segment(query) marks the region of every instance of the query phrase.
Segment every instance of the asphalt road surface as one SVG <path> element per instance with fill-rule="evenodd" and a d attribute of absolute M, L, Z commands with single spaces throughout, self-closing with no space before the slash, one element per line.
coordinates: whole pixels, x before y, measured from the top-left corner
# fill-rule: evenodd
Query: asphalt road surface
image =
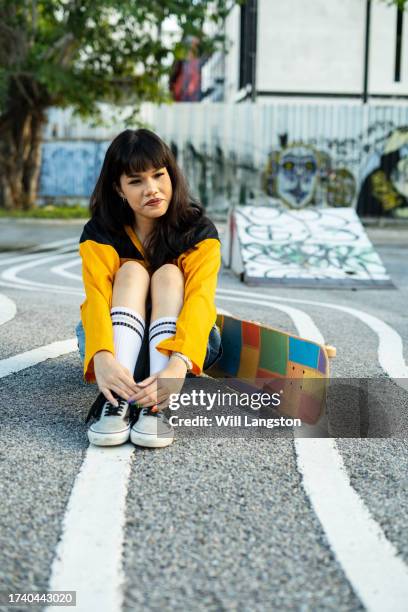
<path fill-rule="evenodd" d="M 331 437 L 303 438 L 292 428 L 274 430 L 267 436 L 182 436 L 166 449 L 151 450 L 127 446 L 104 449 L 89 446 L 84 418 L 97 393 L 96 385 L 85 385 L 73 335 L 83 297 L 77 242 L 83 222 L 60 223 L 0 221 L 0 424 L 0 610 L 45 610 L 47 605 L 7 605 L 6 594 L 76 590 L 76 610 L 95 612 L 176 610 L 247 611 L 264 610 L 327 611 L 408 611 L 408 428 L 407 376 L 408 231 L 371 229 L 370 235 L 394 282 L 395 289 L 351 291 L 343 290 L 248 288 L 226 269 L 220 273 L 216 306 L 243 318 L 255 319 L 297 334 L 308 320 L 311 333 L 319 333 L 338 349 L 331 376 L 345 386 L 354 380 L 370 379 L 375 388 L 374 400 L 367 399 L 351 430 L 344 426 L 348 406 L 333 410 L 329 430 Z"/>

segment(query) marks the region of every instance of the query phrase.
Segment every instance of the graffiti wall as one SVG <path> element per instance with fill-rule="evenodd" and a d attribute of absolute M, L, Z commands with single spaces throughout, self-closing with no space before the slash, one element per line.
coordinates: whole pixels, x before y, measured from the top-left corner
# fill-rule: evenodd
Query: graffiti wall
<path fill-rule="evenodd" d="M 385 142 L 379 158 L 362 182 L 358 197 L 357 208 L 358 214 L 362 216 L 369 215 L 377 216 L 386 214 L 396 216 L 404 216 L 408 218 L 408 126 L 392 131 Z"/>
<path fill-rule="evenodd" d="M 289 210 L 301 210 L 306 208 L 345 207 L 355 208 L 360 216 L 408 216 L 408 106 L 314 105 L 289 104 L 251 105 L 199 104 L 179 103 L 172 106 L 145 105 L 142 109 L 143 124 L 159 133 L 171 146 L 188 179 L 192 191 L 211 213 L 224 217 L 231 205 L 272 205 L 279 202 Z M 39 195 L 46 197 L 88 197 L 98 175 L 107 146 L 116 133 L 129 126 L 117 124 L 110 129 L 92 128 L 69 116 L 69 111 L 51 111 L 45 137 Z"/>
<path fill-rule="evenodd" d="M 72 197 L 89 197 L 93 189 L 102 165 L 103 159 L 109 142 L 94 142 L 90 141 L 72 142 L 51 142 L 44 144 L 43 148 L 40 184 L 40 196 L 59 197 L 63 196 Z"/>

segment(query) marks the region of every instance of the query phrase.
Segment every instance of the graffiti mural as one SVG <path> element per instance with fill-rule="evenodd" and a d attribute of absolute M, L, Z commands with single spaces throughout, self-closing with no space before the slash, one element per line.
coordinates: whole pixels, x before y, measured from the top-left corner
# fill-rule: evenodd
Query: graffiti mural
<path fill-rule="evenodd" d="M 209 213 L 225 219 L 231 205 L 283 205 L 289 210 L 303 210 L 311 208 L 355 208 L 360 216 L 408 216 L 408 126 L 408 106 L 403 106 L 314 105 L 291 104 L 251 105 L 197 104 L 193 102 L 170 106 L 150 106 L 144 121 L 170 144 L 187 177 L 192 193 L 199 198 Z M 111 132 L 77 123 L 72 117 L 59 113 L 50 116 L 43 148 L 43 158 L 39 194 L 44 198 L 89 197 L 99 173 L 105 151 L 110 141 L 124 126 Z"/>
<path fill-rule="evenodd" d="M 356 182 L 351 172 L 345 168 L 339 168 L 341 169 L 331 171 L 328 177 L 326 193 L 326 200 L 328 205 L 333 207 L 346 206 L 352 206 L 356 191 Z"/>
<path fill-rule="evenodd" d="M 357 205 L 357 211 L 360 216 L 378 216 L 383 215 L 408 218 L 408 127 L 403 127 L 393 132 L 386 141 L 378 162 L 365 178 L 362 184 Z"/>
<path fill-rule="evenodd" d="M 275 284 L 291 286 L 300 286 L 363 287 L 390 285 L 391 281 L 382 262 L 367 236 L 354 210 L 344 208 L 334 209 L 308 209 L 296 211 L 261 206 L 259 207 L 236 207 L 230 214 L 227 234 L 223 247 L 223 261 L 248 284 Z"/>
<path fill-rule="evenodd" d="M 356 182 L 352 174 L 347 168 L 339 167 L 335 168 L 330 156 L 327 152 L 321 151 L 305 143 L 295 143 L 278 151 L 270 153 L 268 161 L 262 175 L 262 183 L 267 194 L 278 199 L 292 209 L 301 209 L 311 205 L 346 206 L 352 206 L 356 193 Z"/>
<path fill-rule="evenodd" d="M 249 158 L 238 159 L 237 155 L 233 152 L 228 155 L 225 154 L 220 144 L 216 144 L 213 151 L 208 151 L 206 147 L 199 150 L 190 142 L 186 142 L 182 154 L 178 159 L 182 166 L 189 184 L 209 213 L 226 214 L 232 202 L 243 204 L 253 201 L 260 192 L 259 173 Z"/>
<path fill-rule="evenodd" d="M 94 187 L 100 171 L 106 150 L 109 144 L 101 142 L 77 141 L 79 142 L 53 142 L 44 144 L 42 152 L 42 163 L 40 181 L 40 196 L 51 197 L 89 197 Z"/>

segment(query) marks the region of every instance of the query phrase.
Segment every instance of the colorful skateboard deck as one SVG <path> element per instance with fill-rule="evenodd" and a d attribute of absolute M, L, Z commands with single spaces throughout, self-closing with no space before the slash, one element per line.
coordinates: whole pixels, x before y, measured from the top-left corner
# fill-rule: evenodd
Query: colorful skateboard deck
<path fill-rule="evenodd" d="M 232 378 L 238 387 L 244 382 L 252 388 L 270 393 L 279 392 L 282 401 L 278 411 L 288 416 L 301 419 L 304 423 L 315 424 L 324 412 L 329 371 L 329 361 L 327 347 L 256 322 L 239 319 L 228 315 L 218 314 L 216 322 L 221 332 L 223 355 L 218 361 L 204 373 L 216 378 Z"/>

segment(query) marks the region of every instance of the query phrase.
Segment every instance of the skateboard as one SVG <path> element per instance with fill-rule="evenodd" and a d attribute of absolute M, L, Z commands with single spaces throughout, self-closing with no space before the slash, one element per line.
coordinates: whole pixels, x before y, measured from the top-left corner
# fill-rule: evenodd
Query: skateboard
<path fill-rule="evenodd" d="M 329 378 L 329 358 L 335 356 L 336 349 L 328 345 L 322 345 L 254 321 L 242 320 L 229 315 L 217 314 L 216 323 L 221 333 L 223 353 L 220 359 L 212 366 L 206 370 L 205 374 L 215 378 L 233 379 L 231 386 L 240 389 L 247 387 L 267 393 L 279 392 L 281 400 L 279 412 L 287 416 L 298 418 L 308 424 L 316 424 L 324 413 L 325 409 L 327 386 Z"/>

